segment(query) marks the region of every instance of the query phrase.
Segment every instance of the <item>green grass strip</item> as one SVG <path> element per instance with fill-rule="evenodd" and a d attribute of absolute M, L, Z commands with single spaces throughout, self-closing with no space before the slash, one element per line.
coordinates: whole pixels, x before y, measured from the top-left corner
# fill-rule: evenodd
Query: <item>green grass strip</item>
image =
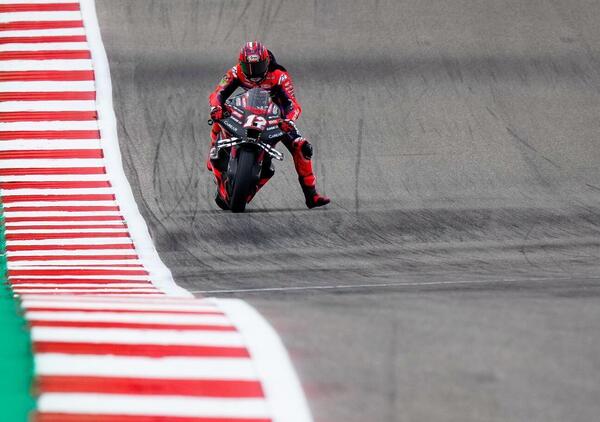
<path fill-rule="evenodd" d="M 6 252 L 5 223 L 4 212 L 0 196 L 0 419 L 4 422 L 26 422 L 30 420 L 30 416 L 35 408 L 35 400 L 33 394 L 33 379 L 34 367 L 30 333 L 21 309 L 19 300 L 13 297 L 13 293 L 8 283 L 8 274 Z"/>

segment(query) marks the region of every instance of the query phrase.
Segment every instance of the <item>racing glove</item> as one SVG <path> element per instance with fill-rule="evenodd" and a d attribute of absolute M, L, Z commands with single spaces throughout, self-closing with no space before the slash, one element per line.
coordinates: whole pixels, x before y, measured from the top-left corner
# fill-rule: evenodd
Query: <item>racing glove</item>
<path fill-rule="evenodd" d="M 219 120 L 223 119 L 224 115 L 223 107 L 219 106 L 212 106 L 210 110 L 210 116 L 213 121 Z"/>
<path fill-rule="evenodd" d="M 284 119 L 286 120 L 281 121 L 279 125 L 279 126 L 283 132 L 290 133 L 295 133 L 297 130 L 294 121 L 289 119 Z"/>

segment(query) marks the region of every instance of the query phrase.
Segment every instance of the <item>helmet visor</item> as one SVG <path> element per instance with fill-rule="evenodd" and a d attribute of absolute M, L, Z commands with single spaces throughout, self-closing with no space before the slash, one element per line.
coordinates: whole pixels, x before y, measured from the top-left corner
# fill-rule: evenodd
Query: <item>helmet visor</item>
<path fill-rule="evenodd" d="M 249 78 L 253 78 L 262 77 L 266 74 L 268 67 L 268 60 L 262 60 L 264 61 L 252 62 L 253 63 L 247 62 L 242 62 L 240 63 L 243 73 Z"/>

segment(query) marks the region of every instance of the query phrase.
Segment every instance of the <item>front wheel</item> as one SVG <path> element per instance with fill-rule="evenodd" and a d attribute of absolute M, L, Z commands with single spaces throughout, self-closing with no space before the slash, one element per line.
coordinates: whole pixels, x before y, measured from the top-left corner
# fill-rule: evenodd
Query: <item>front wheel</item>
<path fill-rule="evenodd" d="M 232 212 L 244 212 L 247 202 L 247 200 L 255 183 L 253 171 L 254 170 L 256 157 L 254 151 L 247 149 L 238 149 L 237 166 L 233 183 L 233 187 L 230 199 L 230 208 Z"/>

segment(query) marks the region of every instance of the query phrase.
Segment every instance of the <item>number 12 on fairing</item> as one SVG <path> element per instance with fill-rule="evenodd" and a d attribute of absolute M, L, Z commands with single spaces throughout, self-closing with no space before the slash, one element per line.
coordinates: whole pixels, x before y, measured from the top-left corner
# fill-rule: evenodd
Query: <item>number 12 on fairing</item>
<path fill-rule="evenodd" d="M 267 120 L 263 117 L 252 114 L 247 117 L 243 127 L 246 128 L 254 127 L 260 129 L 264 129 L 267 123 Z"/>

